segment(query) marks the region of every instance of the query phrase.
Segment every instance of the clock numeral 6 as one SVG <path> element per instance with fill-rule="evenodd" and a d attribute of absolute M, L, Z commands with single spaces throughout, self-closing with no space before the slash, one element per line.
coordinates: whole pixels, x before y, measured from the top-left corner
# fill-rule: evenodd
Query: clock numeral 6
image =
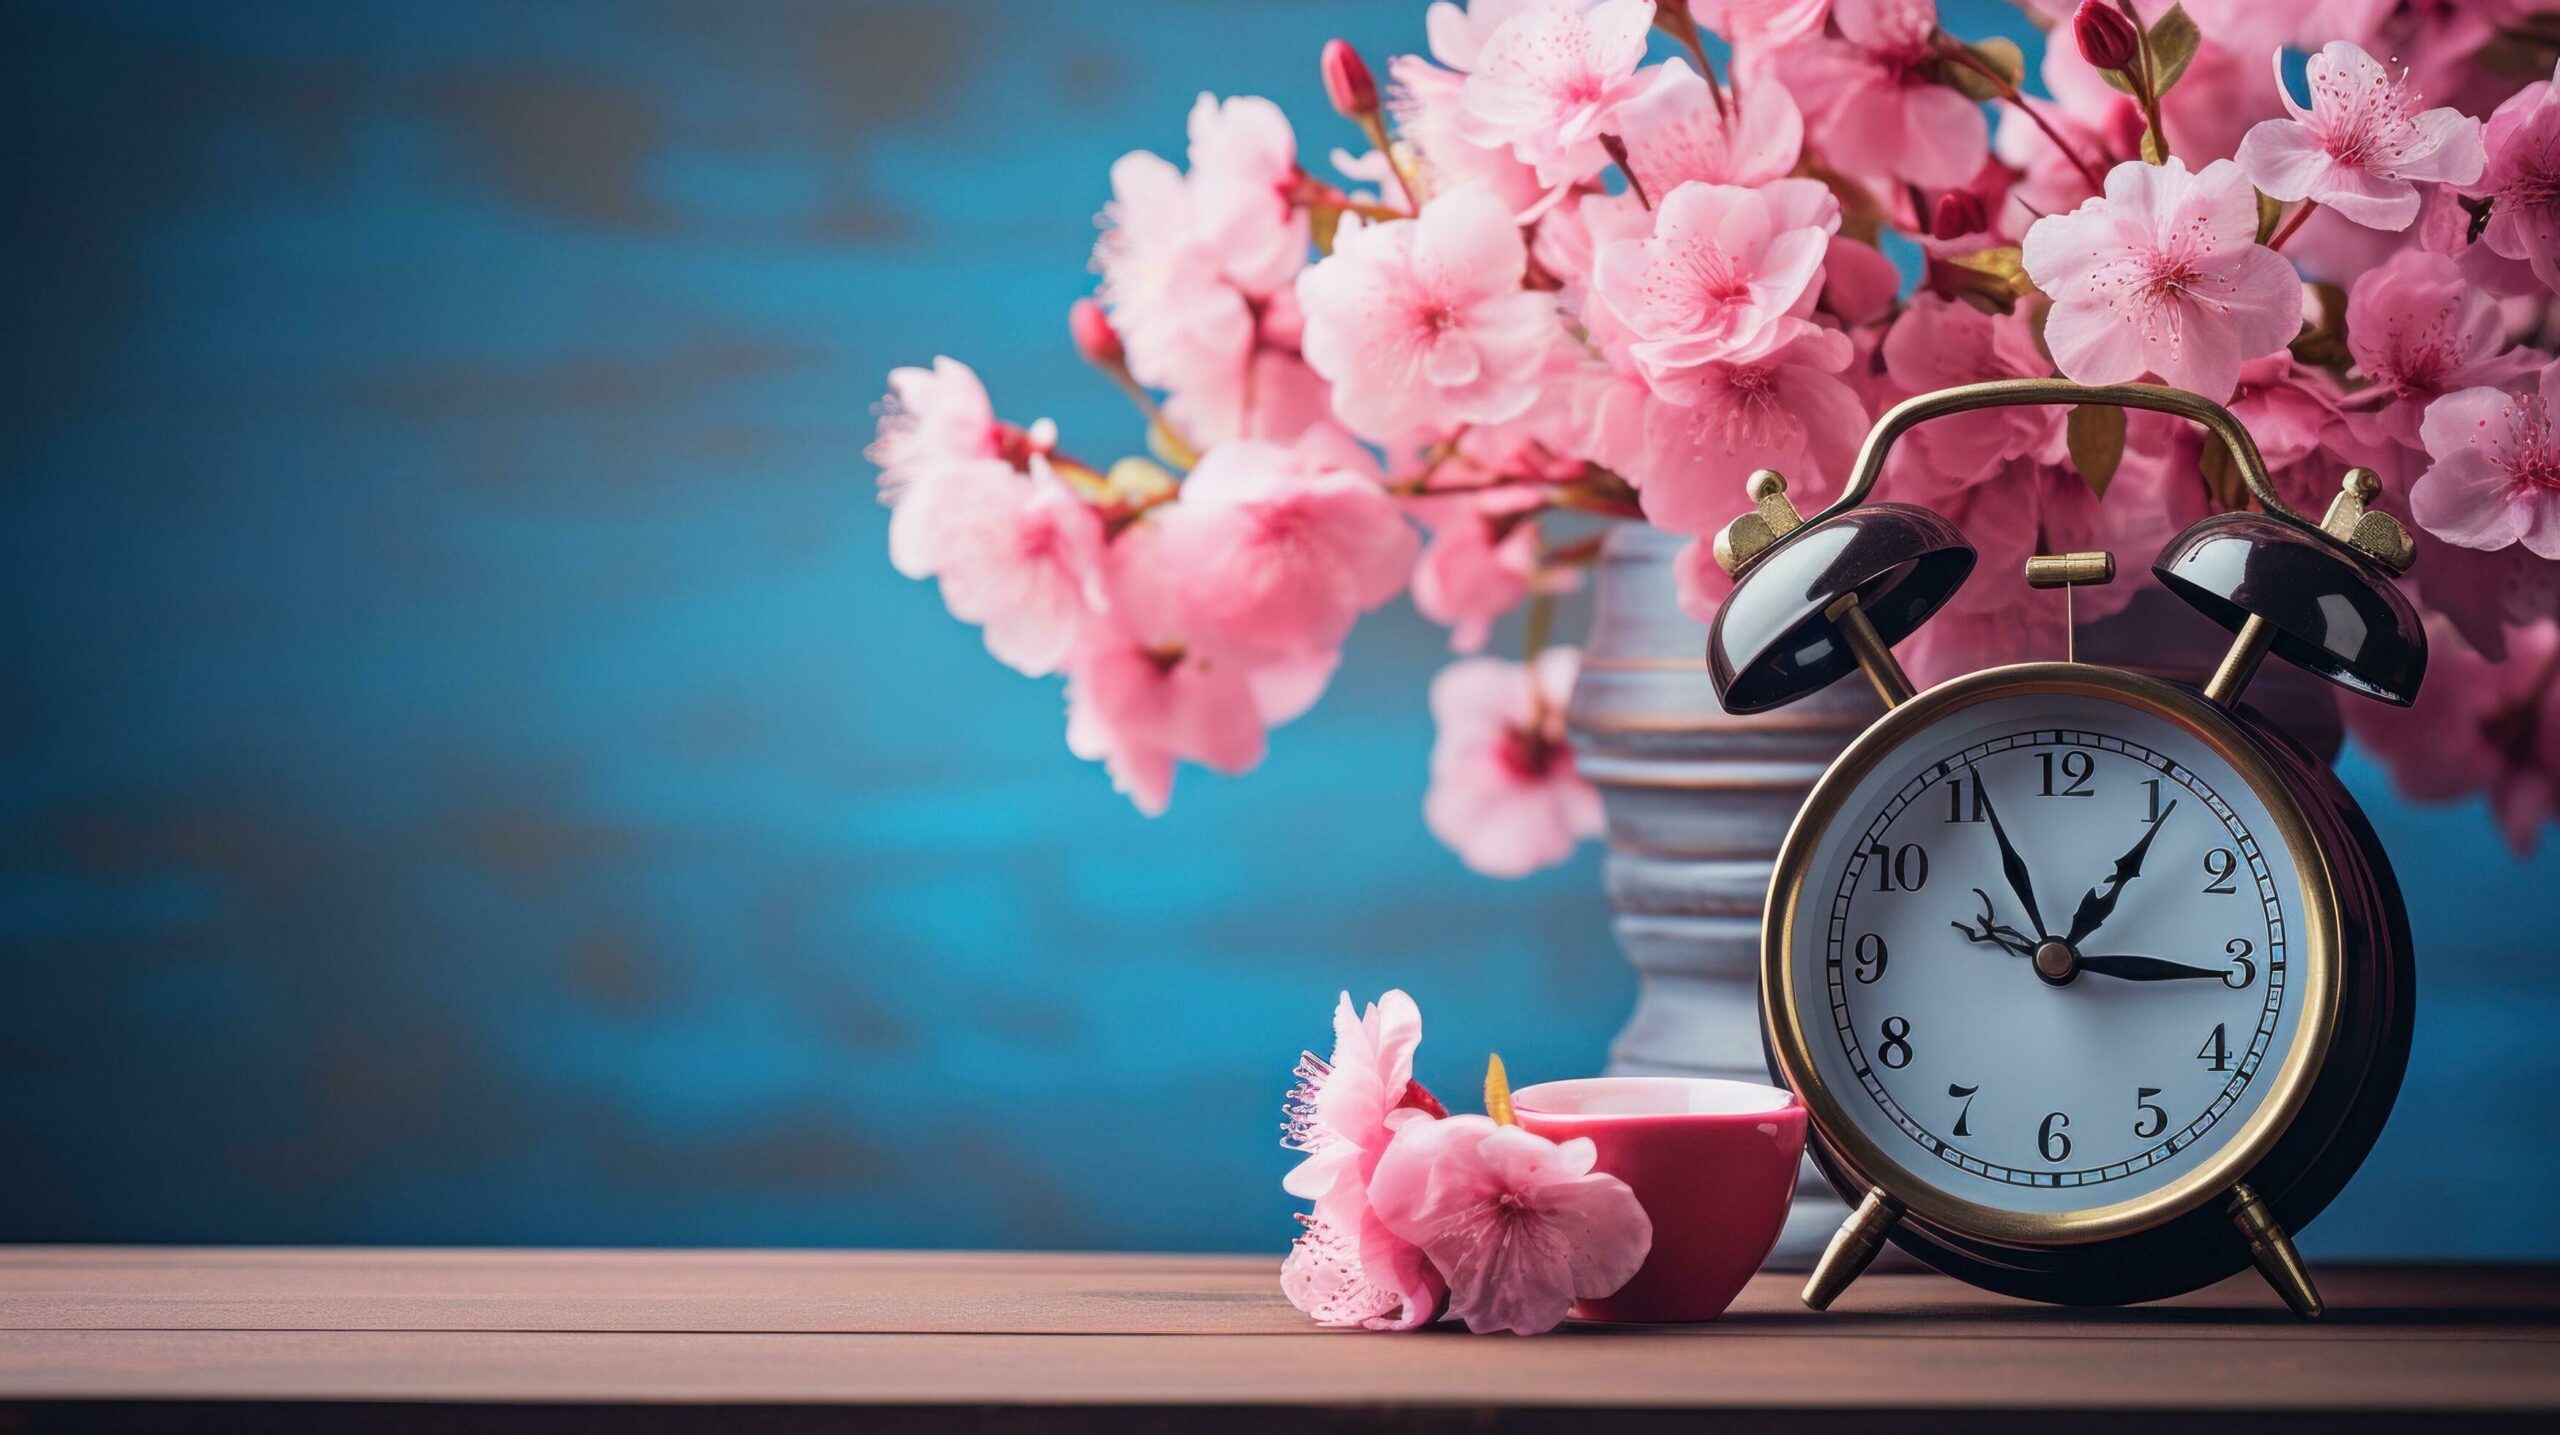
<path fill-rule="evenodd" d="M 1926 850 L 1917 844 L 1904 844 L 1898 847 L 1879 843 L 1869 846 L 1868 854 L 1877 877 L 1878 891 L 1915 891 L 1925 886 L 1929 872 L 1929 858 Z"/>
<path fill-rule="evenodd" d="M 2167 1117 L 2166 1109 L 2151 1101 L 2162 1092 L 2157 1088 L 2141 1087 L 2137 1093 L 2137 1115 L 2133 1131 L 2137 1137 L 2147 1139 L 2159 1136 L 2166 1129 Z"/>
<path fill-rule="evenodd" d="M 1887 1017 L 1882 1025 L 1881 1032 L 1883 1039 L 1878 1052 L 1878 1058 L 1886 1067 L 1899 1070 L 1909 1065 L 1913 1054 L 1909 1039 L 1911 1027 L 1906 1017 Z"/>
<path fill-rule="evenodd" d="M 1884 939 L 1877 933 L 1867 933 L 1858 938 L 1855 948 L 1856 979 L 1862 983 L 1871 984 L 1880 979 L 1888 965 L 1888 950 Z"/>
<path fill-rule="evenodd" d="M 2040 1153 L 2048 1162 L 2058 1164 L 2068 1159 L 2072 1150 L 2072 1143 L 2066 1132 L 2069 1122 L 2067 1114 L 2057 1111 L 2046 1116 L 2038 1129 L 2038 1144 Z"/>
<path fill-rule="evenodd" d="M 2254 981 L 2257 974 L 2257 964 L 2252 960 L 2253 944 L 2245 938 L 2233 938 L 2226 946 L 2226 953 L 2235 965 L 2223 977 L 2225 985 L 2235 990 L 2248 988 Z"/>

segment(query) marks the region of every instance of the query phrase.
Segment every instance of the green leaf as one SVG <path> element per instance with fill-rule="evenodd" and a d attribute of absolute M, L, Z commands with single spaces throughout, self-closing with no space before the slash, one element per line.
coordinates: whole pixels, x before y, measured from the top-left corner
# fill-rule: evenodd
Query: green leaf
<path fill-rule="evenodd" d="M 1999 82 L 1966 64 L 1950 62 L 1942 66 L 1946 81 L 1971 99 L 1986 102 L 1997 100 L 2015 92 L 2025 73 L 2023 53 L 2014 42 L 2002 37 L 1994 37 L 1964 45 L 1965 50 L 1982 65 L 2004 77 Z"/>
<path fill-rule="evenodd" d="M 2158 130 L 2146 127 L 2141 139 L 2141 158 L 2146 164 L 2158 165 L 2164 163 L 2166 156 L 2166 147 Z"/>
<path fill-rule="evenodd" d="M 2095 496 L 2103 499 L 2122 459 L 2126 443 L 2127 419 L 2123 409 L 2106 405 L 2083 404 L 2074 407 L 2069 414 L 2066 431 L 2068 448 L 2072 461 Z"/>
<path fill-rule="evenodd" d="M 2262 191 L 2257 191 L 2256 196 L 2257 217 L 2256 243 L 2264 244 L 2271 237 L 2283 213 L 2283 204 Z"/>
<path fill-rule="evenodd" d="M 2106 69 L 2097 71 L 2101 79 L 2112 88 L 2122 93 L 2132 95 L 2136 93 L 2135 86 L 2126 71 L 2117 69 Z"/>
<path fill-rule="evenodd" d="M 2185 12 L 2182 5 L 2177 5 L 2152 26 L 2147 40 L 2156 86 L 2155 100 L 2169 91 L 2182 76 L 2198 52 L 2201 36 L 2198 26 Z"/>

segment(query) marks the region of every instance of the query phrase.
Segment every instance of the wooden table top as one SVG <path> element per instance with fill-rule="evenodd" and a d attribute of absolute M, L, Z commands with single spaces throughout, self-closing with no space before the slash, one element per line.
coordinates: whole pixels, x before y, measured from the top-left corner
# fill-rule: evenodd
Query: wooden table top
<path fill-rule="evenodd" d="M 0 1429 L 155 1428 L 255 1416 L 259 1425 L 760 1430 L 843 1424 L 854 1406 L 865 1429 L 1306 1429 L 1320 1416 L 1364 1428 L 1587 1429 L 1590 1410 L 1612 1409 L 1613 1427 L 1678 1428 L 1712 1411 L 1716 1430 L 1947 1429 L 2155 1429 L 2164 1415 L 2190 1427 L 2358 1429 L 2462 1411 L 2466 1429 L 2560 1427 L 2560 1267 L 2323 1267 L 2328 1319 L 2297 1323 L 2253 1277 L 2140 1310 L 2068 1311 L 2005 1301 L 1930 1275 L 1870 1274 L 1827 1316 L 1801 1309 L 1792 1276 L 1762 1275 L 1721 1321 L 1686 1327 L 1573 1327 L 1545 1339 L 1473 1338 L 1453 1329 L 1398 1336 L 1314 1331 L 1278 1295 L 1275 1258 L 939 1253 L 0 1247 Z"/>

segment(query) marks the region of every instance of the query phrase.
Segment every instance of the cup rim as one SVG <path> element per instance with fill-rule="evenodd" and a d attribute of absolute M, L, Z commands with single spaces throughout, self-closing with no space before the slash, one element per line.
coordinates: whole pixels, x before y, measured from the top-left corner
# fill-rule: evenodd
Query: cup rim
<path fill-rule="evenodd" d="M 1601 1076 L 1542 1082 L 1516 1090 L 1511 1096 L 1515 1110 L 1522 1114 L 1579 1121 L 1612 1122 L 1655 1120 L 1713 1121 L 1717 1120 L 1760 1121 L 1803 1107 L 1795 1092 L 1781 1086 L 1725 1078 L 1664 1076 Z M 1676 1092 L 1693 1093 L 1705 1088 L 1732 1097 L 1750 1096 L 1755 1103 L 1692 1110 L 1685 1101 L 1676 1106 L 1666 1102 L 1647 1109 L 1590 1110 L 1578 1104 L 1610 1092 L 1629 1094 L 1648 1091 L 1658 1096 Z M 1571 1106 L 1541 1104 L 1541 1096 L 1550 1101 L 1573 1101 Z"/>

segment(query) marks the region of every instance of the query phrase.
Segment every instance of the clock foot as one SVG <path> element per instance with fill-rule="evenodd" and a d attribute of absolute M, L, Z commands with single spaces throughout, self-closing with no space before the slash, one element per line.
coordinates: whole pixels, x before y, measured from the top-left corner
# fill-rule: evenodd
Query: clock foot
<path fill-rule="evenodd" d="M 2227 1211 L 2246 1242 L 2250 1255 L 2260 1272 L 2299 1317 L 2317 1318 L 2325 1308 L 2305 1265 L 2286 1231 L 2274 1220 L 2263 1198 L 2244 1182 L 2232 1188 Z"/>
<path fill-rule="evenodd" d="M 1901 1207 L 1880 1189 L 1871 1188 L 1833 1237 L 1814 1268 L 1802 1292 L 1802 1299 L 1811 1310 L 1825 1310 L 1879 1253 L 1886 1235 L 1902 1215 Z"/>

